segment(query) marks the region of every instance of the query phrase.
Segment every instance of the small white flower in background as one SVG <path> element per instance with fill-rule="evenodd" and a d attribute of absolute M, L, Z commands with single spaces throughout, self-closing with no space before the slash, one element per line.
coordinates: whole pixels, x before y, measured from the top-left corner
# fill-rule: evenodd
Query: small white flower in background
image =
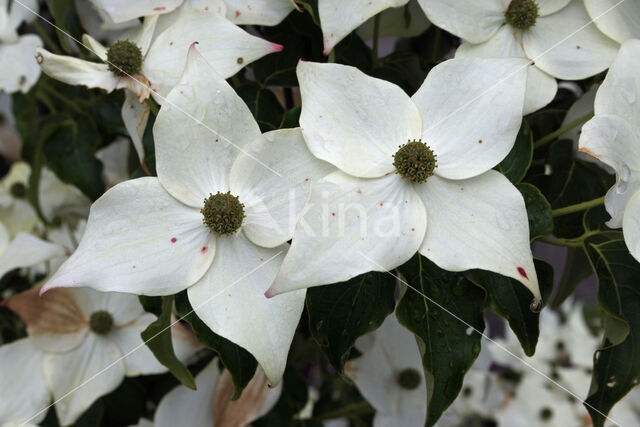
<path fill-rule="evenodd" d="M 610 65 L 617 49 L 616 43 L 600 32 L 593 24 L 587 25 L 590 19 L 581 0 L 455 0 L 419 0 L 427 16 L 432 23 L 466 40 L 457 50 L 456 57 L 520 57 L 534 60 L 536 64 L 529 67 L 524 113 L 528 114 L 545 106 L 554 98 L 558 87 L 555 79 L 576 80 L 587 78 L 604 70 Z"/>
<path fill-rule="evenodd" d="M 83 43 L 99 56 L 101 63 L 82 60 L 74 57 L 55 55 L 43 49 L 38 50 L 40 66 L 46 74 L 65 83 L 103 89 L 108 92 L 123 88 L 128 89 L 121 113 L 126 127 L 131 137 L 141 162 L 144 158 L 142 139 L 150 111 L 149 106 L 145 101 L 151 94 L 160 105 L 170 91 L 178 82 L 184 69 L 189 45 L 197 41 L 202 54 L 213 66 L 217 73 L 226 78 L 236 73 L 246 65 L 265 55 L 282 50 L 282 46 L 251 35 L 225 19 L 218 9 L 210 9 L 196 0 L 188 0 L 172 14 L 162 15 L 160 21 L 158 15 L 146 16 L 142 27 L 136 35 L 127 40 L 120 40 L 107 48 L 86 33 L 83 37 Z M 137 2 L 127 1 L 136 10 Z"/>
<path fill-rule="evenodd" d="M 316 157 L 331 163 L 339 169 L 313 186 L 309 202 L 294 235 L 291 248 L 268 295 L 275 295 L 292 290 L 345 281 L 367 271 L 388 271 L 404 263 L 418 251 L 442 268 L 453 271 L 481 268 L 520 280 L 539 301 L 540 295 L 530 247 L 527 215 L 522 194 L 501 174 L 492 170 L 511 150 L 521 124 L 526 74 L 522 59 L 494 59 L 466 58 L 446 61 L 433 68 L 418 91 L 411 98 L 396 85 L 366 75 L 356 68 L 342 65 L 300 62 L 297 68 L 302 100 L 300 123 L 307 146 Z"/>
<path fill-rule="evenodd" d="M 99 8 L 95 4 L 90 1 L 84 0 L 75 0 L 75 5 L 78 16 L 83 29 L 94 38 L 101 41 L 105 41 L 109 44 L 123 38 L 123 34 L 134 29 L 139 29 L 142 23 L 138 18 L 116 24 L 105 14 L 100 12 Z M 82 49 L 78 45 L 77 49 Z"/>
<path fill-rule="evenodd" d="M 380 12 L 391 7 L 400 7 L 405 5 L 410 0 L 352 0 L 348 1 L 338 0 L 318 0 L 318 9 L 319 17 L 323 34 L 324 46 L 323 54 L 328 55 L 339 42 L 350 33 L 369 19 Z"/>
<path fill-rule="evenodd" d="M 527 370 L 517 387 L 515 395 L 505 406 L 494 414 L 495 418 L 500 426 L 518 427 L 541 426 L 557 427 L 576 426 L 584 425 L 581 419 L 577 419 L 574 409 L 574 403 L 569 400 L 568 395 L 563 391 L 558 391 L 557 386 L 548 382 L 548 380 L 535 372 Z"/>
<path fill-rule="evenodd" d="M 38 233 L 43 230 L 43 226 L 33 207 L 27 199 L 28 183 L 31 172 L 30 166 L 24 162 L 15 162 L 9 172 L 0 182 L 0 218 L 12 237 L 19 232 L 34 232 Z M 47 168 L 42 168 L 38 190 L 40 207 L 45 218 L 50 221 L 59 215 L 63 217 L 66 215 L 85 216 L 91 201 L 75 187 L 64 183 L 58 179 L 56 175 Z"/>
<path fill-rule="evenodd" d="M 529 357 L 524 354 L 516 336 L 510 329 L 506 330 L 504 338 L 496 338 L 495 340 L 517 356 L 545 373 L 550 374 L 552 365 L 571 366 L 583 369 L 591 369 L 593 365 L 593 355 L 600 343 L 600 338 L 592 334 L 588 327 L 583 314 L 583 304 L 574 301 L 571 308 L 562 314 L 566 319 L 562 322 L 559 314 L 551 310 L 543 310 L 540 315 L 540 333 L 534 356 Z M 527 369 L 521 361 L 508 354 L 496 346 L 489 346 L 495 362 L 519 372 Z"/>
<path fill-rule="evenodd" d="M 64 258 L 66 252 L 65 248 L 57 244 L 45 241 L 28 233 L 20 232 L 12 239 L 4 225 L 0 221 L 0 278 L 10 271 L 16 268 L 30 267 L 40 264 L 53 258 Z"/>
<path fill-rule="evenodd" d="M 5 0 L 0 3 L 0 64 L 0 91 L 11 93 L 19 91 L 25 93 L 36 83 L 40 75 L 40 70 L 34 58 L 36 49 L 42 46 L 42 41 L 37 35 L 33 34 L 18 35 L 17 30 L 23 22 L 32 20 L 37 16 L 18 3 Z M 37 12 L 38 8 L 37 0 L 20 0 L 23 4 Z"/>
<path fill-rule="evenodd" d="M 279 24 L 292 11 L 297 8 L 294 0 L 224 0 L 226 7 L 226 17 L 235 24 L 240 25 L 256 25 L 273 26 Z"/>
<path fill-rule="evenodd" d="M 584 0 L 585 7 L 589 15 L 594 21 L 595 25 L 607 36 L 621 44 L 627 40 L 640 38 L 640 6 L 637 1 L 603 0 Z"/>
<path fill-rule="evenodd" d="M 579 150 L 594 157 L 616 170 L 616 183 L 607 193 L 605 199 L 605 208 L 612 218 L 605 224 L 612 228 L 622 228 L 625 242 L 631 254 L 640 262 L 640 100 L 640 78 L 637 73 L 640 68 L 640 40 L 630 40 L 623 43 L 618 54 L 607 75 L 597 92 L 594 105 L 595 116 L 583 126 L 579 142 Z"/>
<path fill-rule="evenodd" d="M 45 408 L 43 401 L 41 382 L 49 389 L 54 400 L 63 399 L 55 405 L 56 412 L 62 425 L 72 424 L 95 400 L 117 388 L 125 376 L 133 376 L 162 373 L 168 371 L 142 342 L 140 333 L 157 318 L 153 314 L 145 313 L 136 296 L 116 293 L 102 293 L 89 289 L 57 289 L 41 297 L 37 287 L 16 295 L 2 303 L 20 316 L 27 326 L 28 337 L 0 347 L 0 375 L 4 376 L 0 393 L 3 415 L 8 420 L 24 419 Z M 186 338 L 179 329 L 172 329 L 176 355 L 182 360 L 187 360 L 200 348 Z M 18 362 L 19 370 L 5 370 L 8 365 Z M 81 385 L 82 389 L 63 397 Z M 108 368 L 107 374 L 95 375 Z M 23 389 L 29 392 L 30 398 L 25 397 Z"/>
<path fill-rule="evenodd" d="M 160 402 L 154 416 L 154 427 L 173 427 L 181 425 L 187 420 L 190 427 L 240 427 L 245 426 L 269 412 L 279 399 L 282 389 L 282 384 L 270 389 L 267 384 L 267 379 L 262 370 L 259 366 L 254 376 L 247 385 L 239 399 L 232 401 L 234 386 L 232 378 L 228 370 L 220 372 L 217 359 L 214 358 L 195 378 L 197 390 L 193 390 L 181 385 L 175 388 L 165 395 Z"/>
<path fill-rule="evenodd" d="M 345 374 L 354 381 L 360 392 L 376 411 L 373 426 L 414 426 L 423 425 L 427 415 L 427 388 L 419 349 L 414 334 L 399 324 L 394 314 L 390 314 L 376 331 L 359 338 L 354 346 L 363 354 L 359 357 L 348 361 L 345 365 Z"/>
<path fill-rule="evenodd" d="M 193 45 L 183 79 L 170 94 L 157 117 L 154 129 L 158 178 L 148 177 L 127 181 L 113 187 L 93 205 L 85 233 L 78 249 L 44 288 L 88 286 L 98 289 L 149 295 L 169 295 L 187 288 L 189 299 L 198 316 L 216 333 L 245 348 L 255 356 L 273 385 L 279 383 L 284 370 L 289 347 L 303 308 L 305 292 L 301 291 L 270 300 L 263 295 L 273 280 L 288 247 L 287 242 L 307 198 L 311 182 L 333 170 L 331 166 L 314 158 L 305 145 L 299 129 L 286 129 L 262 134 L 248 107 L 228 84 L 214 71 Z M 202 119 L 202 124 L 185 117 L 184 111 Z"/>

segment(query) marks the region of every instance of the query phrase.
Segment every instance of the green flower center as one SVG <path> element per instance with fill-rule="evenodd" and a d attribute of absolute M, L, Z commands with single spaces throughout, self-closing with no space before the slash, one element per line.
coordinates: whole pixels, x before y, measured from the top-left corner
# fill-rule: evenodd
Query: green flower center
<path fill-rule="evenodd" d="M 419 183 L 425 182 L 429 177 L 433 175 L 437 162 L 436 156 L 429 146 L 420 140 L 412 140 L 406 144 L 402 145 L 394 156 L 393 164 L 397 173 L 410 182 Z"/>
<path fill-rule="evenodd" d="M 525 30 L 535 25 L 537 19 L 539 15 L 539 8 L 535 0 L 512 0 L 508 7 L 507 11 L 505 13 L 505 19 L 508 24 L 517 29 Z"/>
<path fill-rule="evenodd" d="M 240 203 L 239 198 L 228 193 L 219 193 L 210 196 L 204 200 L 204 206 L 201 210 L 204 224 L 215 234 L 223 235 L 232 234 L 240 228 L 245 217 L 244 210 L 244 204 Z"/>
<path fill-rule="evenodd" d="M 541 409 L 539 413 L 539 418 L 544 421 L 548 421 L 552 418 L 553 414 L 553 413 L 552 409 L 548 407 L 545 407 Z"/>
<path fill-rule="evenodd" d="M 134 43 L 128 40 L 120 40 L 111 45 L 107 53 L 108 67 L 111 72 L 118 76 L 123 76 L 136 74 L 141 70 L 143 58 L 141 49 Z"/>
<path fill-rule="evenodd" d="M 14 198 L 18 198 L 20 199 L 25 197 L 26 195 L 27 190 L 26 185 L 20 182 L 15 182 L 17 183 L 12 184 L 10 188 L 11 193 Z"/>
<path fill-rule="evenodd" d="M 111 331 L 112 327 L 113 329 L 114 321 L 112 316 L 108 311 L 100 310 L 93 313 L 90 318 L 89 325 L 90 329 L 95 333 L 100 335 L 104 335 Z"/>
<path fill-rule="evenodd" d="M 414 369 L 410 368 L 406 368 L 399 373 L 397 377 L 397 381 L 401 388 L 408 389 L 406 390 L 411 390 L 416 389 L 420 385 L 421 381 L 421 376 L 419 372 Z"/>

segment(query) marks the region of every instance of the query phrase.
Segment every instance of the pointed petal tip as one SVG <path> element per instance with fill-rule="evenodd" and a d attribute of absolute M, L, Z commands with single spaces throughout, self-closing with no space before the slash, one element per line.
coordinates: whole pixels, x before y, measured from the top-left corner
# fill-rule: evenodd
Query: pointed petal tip
<path fill-rule="evenodd" d="M 264 296 L 267 298 L 271 298 L 277 295 L 276 291 L 272 288 L 274 287 L 271 287 L 265 291 Z"/>
<path fill-rule="evenodd" d="M 273 53 L 274 52 L 279 52 L 283 50 L 284 48 L 284 46 L 280 44 L 269 42 L 269 45 Z"/>

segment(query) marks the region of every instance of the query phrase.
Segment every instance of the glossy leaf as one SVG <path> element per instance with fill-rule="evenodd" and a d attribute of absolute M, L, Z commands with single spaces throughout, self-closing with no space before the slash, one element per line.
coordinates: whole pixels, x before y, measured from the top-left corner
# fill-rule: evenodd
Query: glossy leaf
<path fill-rule="evenodd" d="M 531 163 L 533 155 L 533 134 L 528 124 L 523 121 L 513 147 L 509 153 L 497 167 L 497 170 L 504 174 L 512 183 L 517 184 L 523 179 Z"/>
<path fill-rule="evenodd" d="M 538 189 L 531 184 L 525 183 L 521 183 L 516 186 L 521 193 L 524 199 L 528 217 L 530 234 L 530 239 L 533 240 L 537 238 L 551 234 L 553 232 L 554 224 L 550 204 Z"/>
<path fill-rule="evenodd" d="M 174 296 L 166 296 L 162 298 L 162 312 L 156 321 L 150 324 L 141 334 L 142 339 L 153 353 L 159 362 L 166 366 L 173 375 L 184 385 L 195 390 L 196 386 L 194 378 L 190 371 L 185 367 L 175 354 L 173 347 L 171 329 L 171 316 L 173 308 Z"/>
<path fill-rule="evenodd" d="M 370 272 L 354 278 L 346 282 L 311 288 L 307 290 L 306 304 L 311 334 L 333 366 L 337 371 L 342 372 L 351 349 L 357 338 L 378 328 L 389 314 L 394 311 L 395 303 L 394 296 L 396 285 L 396 280 L 394 276 L 388 273 Z"/>
<path fill-rule="evenodd" d="M 486 291 L 489 308 L 507 320 L 510 327 L 517 337 L 525 353 L 529 356 L 534 354 L 539 335 L 539 314 L 531 310 L 532 294 L 516 280 L 491 272 L 480 270 L 470 270 L 464 274 L 471 281 Z M 547 263 L 540 260 L 534 260 L 544 304 L 550 296 L 553 286 L 553 268 Z"/>
<path fill-rule="evenodd" d="M 464 375 L 481 351 L 481 335 L 475 331 L 483 332 L 485 327 L 483 313 L 485 302 L 485 293 L 459 274 L 444 271 L 421 255 L 417 255 L 399 269 L 408 282 L 408 288 L 399 303 L 396 312 L 399 322 L 413 332 L 419 339 L 427 386 L 427 415 L 426 426 L 433 426 L 450 404 L 455 400 L 462 386 Z"/>

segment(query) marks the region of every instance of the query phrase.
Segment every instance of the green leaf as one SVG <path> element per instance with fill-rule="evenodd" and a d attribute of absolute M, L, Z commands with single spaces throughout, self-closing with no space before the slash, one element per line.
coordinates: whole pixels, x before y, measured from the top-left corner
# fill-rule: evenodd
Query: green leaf
<path fill-rule="evenodd" d="M 290 425 L 295 416 L 304 406 L 308 399 L 308 387 L 304 380 L 298 372 L 290 366 L 287 366 L 284 373 L 282 392 L 279 399 L 271 410 L 264 416 L 250 424 L 255 427 L 276 427 Z"/>
<path fill-rule="evenodd" d="M 243 348 L 216 334 L 195 314 L 189 302 L 186 291 L 179 293 L 176 297 L 176 309 L 180 318 L 189 323 L 199 342 L 216 352 L 220 358 L 221 362 L 230 373 L 234 382 L 235 388 L 233 399 L 237 399 L 241 395 L 242 391 L 253 377 L 257 366 L 257 362 L 253 356 Z"/>
<path fill-rule="evenodd" d="M 485 302 L 485 295 L 483 291 L 465 279 L 462 275 L 444 271 L 419 254 L 399 269 L 411 287 L 417 290 L 407 289 L 396 310 L 397 319 L 419 338 L 427 386 L 427 406 L 428 410 L 426 426 L 433 426 L 441 415 L 457 396 L 462 386 L 464 375 L 481 351 L 481 336 L 469 327 L 481 332 L 485 329 L 483 314 Z"/>
<path fill-rule="evenodd" d="M 100 144 L 100 137 L 98 131 L 89 116 L 83 115 L 74 119 L 67 115 L 59 115 L 57 119 L 57 128 L 46 140 L 44 144 L 44 152 L 49 166 L 61 180 L 76 186 L 89 197 L 95 200 L 103 193 L 104 189 L 102 178 L 102 163 L 95 158 L 94 154 L 96 149 Z"/>
<path fill-rule="evenodd" d="M 551 304 L 551 308 L 556 309 L 572 294 L 581 282 L 591 275 L 590 263 L 583 247 L 568 247 L 566 260 L 562 275 L 557 286 L 557 291 Z"/>
<path fill-rule="evenodd" d="M 247 83 L 236 88 L 237 93 L 245 102 L 254 116 L 259 125 L 262 132 L 278 129 L 282 121 L 284 110 L 282 105 L 273 92 L 267 89 L 260 88 L 260 86 L 254 83 Z"/>
<path fill-rule="evenodd" d="M 279 128 L 283 129 L 284 128 L 294 128 L 299 126 L 299 119 L 301 112 L 301 106 L 295 106 L 285 112 L 282 118 Z"/>
<path fill-rule="evenodd" d="M 613 406 L 638 384 L 640 377 L 640 280 L 640 265 L 630 254 L 623 240 L 615 240 L 603 243 L 587 245 L 587 253 L 598 281 L 598 301 L 605 314 L 605 338 L 603 347 L 597 351 L 591 385 L 586 403 L 595 427 L 603 426 L 606 418 L 597 411 L 607 415 Z"/>
<path fill-rule="evenodd" d="M 512 183 L 517 184 L 524 178 L 533 158 L 533 134 L 528 124 L 523 121 L 513 147 L 509 153 L 497 167 L 497 170 L 504 174 Z"/>
<path fill-rule="evenodd" d="M 531 184 L 525 183 L 516 184 L 517 189 L 521 192 L 524 199 L 528 217 L 530 234 L 530 239 L 533 240 L 539 237 L 545 236 L 553 233 L 554 223 L 550 204 L 542 194 L 538 188 Z"/>
<path fill-rule="evenodd" d="M 294 0 L 294 3 L 298 6 L 303 8 L 305 12 L 309 13 L 313 19 L 314 23 L 319 26 L 320 25 L 320 21 L 318 9 L 318 0 Z"/>
<path fill-rule="evenodd" d="M 173 347 L 171 329 L 171 316 L 173 308 L 174 296 L 164 296 L 162 299 L 162 313 L 155 322 L 151 323 L 140 335 L 147 346 L 153 353 L 159 362 L 168 368 L 171 373 L 184 385 L 195 390 L 196 386 L 194 378 L 191 373 L 176 356 Z"/>
<path fill-rule="evenodd" d="M 378 328 L 389 314 L 394 311 L 395 303 L 394 295 L 396 286 L 396 280 L 393 275 L 387 273 L 371 272 L 356 277 L 346 282 L 311 288 L 307 290 L 306 303 L 311 333 L 313 337 L 320 346 L 323 352 L 337 371 L 342 372 L 351 349 L 357 338 Z"/>
<path fill-rule="evenodd" d="M 489 308 L 507 320 L 511 329 L 517 337 L 525 353 L 529 356 L 534 354 L 539 335 L 539 314 L 532 311 L 530 307 L 533 297 L 530 291 L 517 280 L 492 272 L 481 270 L 470 270 L 464 273 L 468 279 L 485 290 L 487 294 Z M 541 292 L 543 299 L 543 303 L 547 301 L 551 294 L 553 286 L 553 269 L 548 263 L 536 259 L 534 262 Z"/>
<path fill-rule="evenodd" d="M 75 6 L 75 0 L 47 0 L 46 2 L 50 13 L 52 14 L 57 28 L 56 31 L 60 45 L 62 46 L 66 53 L 71 54 L 72 51 L 69 46 L 67 37 L 64 32 L 68 33 L 77 40 L 81 40 L 83 31 Z"/>

